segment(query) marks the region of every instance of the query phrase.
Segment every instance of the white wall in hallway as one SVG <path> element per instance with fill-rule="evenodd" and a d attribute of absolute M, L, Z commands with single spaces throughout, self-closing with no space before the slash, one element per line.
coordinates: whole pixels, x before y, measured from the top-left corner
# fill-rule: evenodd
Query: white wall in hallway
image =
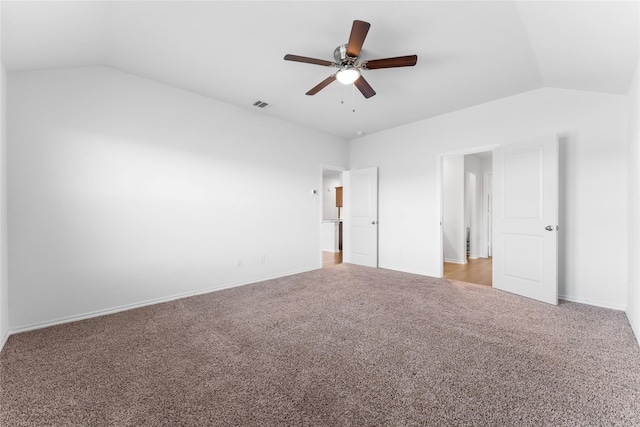
<path fill-rule="evenodd" d="M 481 210 L 478 210 L 478 201 L 482 199 L 482 191 L 483 189 L 482 182 L 481 159 L 474 154 L 464 155 L 465 185 L 465 240 L 466 238 L 466 228 L 469 227 L 469 258 L 474 259 L 479 257 L 478 252 L 481 221 L 477 218 Z"/>
<path fill-rule="evenodd" d="M 319 209 L 318 168 L 323 163 L 347 168 L 347 141 L 270 117 L 264 111 L 253 112 L 104 67 L 9 73 L 9 217 L 10 329 L 18 330 L 172 297 L 206 291 L 321 267 L 319 258 L 321 213 Z"/>
<path fill-rule="evenodd" d="M 5 69 L 0 61 L 0 351 L 8 337 L 9 329 L 9 299 L 7 241 L 7 183 L 6 116 L 6 78 L 7 74 Z"/>
<path fill-rule="evenodd" d="M 479 220 L 481 224 L 479 238 L 480 246 L 478 249 L 478 253 L 480 257 L 489 257 L 489 251 L 488 247 L 491 237 L 492 215 L 490 211 L 491 209 L 492 194 L 493 190 L 492 185 L 492 172 L 493 168 L 492 153 L 488 153 L 491 155 L 481 159 L 481 173 L 482 177 L 479 181 L 482 191 L 479 197 L 478 204 Z M 491 198 L 487 198 L 490 194 Z"/>
<path fill-rule="evenodd" d="M 378 166 L 380 171 L 379 196 L 379 267 L 428 275 L 439 275 L 439 214 L 436 201 L 437 163 L 439 154 L 460 150 L 515 142 L 537 136 L 563 132 L 560 148 L 561 186 L 559 271 L 559 290 L 562 297 L 589 303 L 624 309 L 627 297 L 627 147 L 627 96 L 548 88 L 544 88 L 413 123 L 350 141 L 350 168 Z"/>
<path fill-rule="evenodd" d="M 629 107 L 629 150 L 628 154 L 629 164 L 629 191 L 628 224 L 629 230 L 628 259 L 629 271 L 627 296 L 628 300 L 627 309 L 627 314 L 638 340 L 640 343 L 640 105 L 640 62 L 639 62 L 628 97 Z"/>
<path fill-rule="evenodd" d="M 465 179 L 464 156 L 451 156 L 442 158 L 443 184 L 442 201 L 443 245 L 444 262 L 463 264 L 466 262 L 464 229 L 465 223 Z"/>
<path fill-rule="evenodd" d="M 323 220 L 338 218 L 338 210 L 336 206 L 336 192 L 335 187 L 339 187 L 342 186 L 341 177 L 332 176 L 335 174 L 331 174 L 331 176 L 323 177 L 323 187 L 321 191 L 323 199 Z"/>
<path fill-rule="evenodd" d="M 475 219 L 475 232 L 472 233 L 471 258 L 487 257 L 487 236 L 488 230 L 486 209 L 488 204 L 484 201 L 486 197 L 485 180 L 486 173 L 492 173 L 492 152 L 487 152 L 480 156 L 476 154 L 465 155 L 465 166 L 468 160 L 474 165 L 473 172 L 476 176 Z"/>

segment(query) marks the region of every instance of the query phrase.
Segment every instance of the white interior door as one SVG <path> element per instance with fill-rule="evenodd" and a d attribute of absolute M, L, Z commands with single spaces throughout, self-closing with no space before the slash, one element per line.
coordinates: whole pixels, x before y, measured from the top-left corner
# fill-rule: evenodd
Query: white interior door
<path fill-rule="evenodd" d="M 494 202 L 493 207 L 493 286 L 498 289 L 514 293 L 551 304 L 557 304 L 557 256 L 558 210 L 558 142 L 556 136 L 548 136 L 533 140 L 507 145 L 494 150 L 493 161 Z"/>
<path fill-rule="evenodd" d="M 373 267 L 378 267 L 378 171 L 376 167 L 363 169 L 347 171 L 345 175 L 345 187 L 346 203 L 344 208 L 345 212 L 345 245 L 344 262 Z"/>

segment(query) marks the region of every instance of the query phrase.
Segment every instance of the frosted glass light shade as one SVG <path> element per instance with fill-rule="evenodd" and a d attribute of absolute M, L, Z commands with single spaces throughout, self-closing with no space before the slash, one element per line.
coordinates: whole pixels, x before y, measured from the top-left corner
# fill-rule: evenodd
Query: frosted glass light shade
<path fill-rule="evenodd" d="M 347 67 L 349 68 L 344 68 L 340 70 L 336 73 L 336 77 L 339 82 L 346 85 L 354 83 L 360 76 L 360 72 L 357 68 L 351 67 Z"/>

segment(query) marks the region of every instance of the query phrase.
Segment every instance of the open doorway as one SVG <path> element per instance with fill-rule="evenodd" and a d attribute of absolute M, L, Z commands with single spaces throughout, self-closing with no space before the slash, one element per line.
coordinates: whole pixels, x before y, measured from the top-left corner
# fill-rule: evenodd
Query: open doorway
<path fill-rule="evenodd" d="M 483 151 L 464 154 L 442 156 L 442 223 L 443 245 L 443 277 L 450 279 L 488 286 L 492 286 L 492 241 L 491 237 L 492 213 L 492 151 Z"/>
<path fill-rule="evenodd" d="M 343 259 L 343 183 L 343 169 L 335 167 L 322 166 L 322 184 L 320 190 L 321 194 L 320 198 L 321 204 L 322 219 L 321 229 L 322 263 L 322 268 L 331 268 L 342 263 Z"/>

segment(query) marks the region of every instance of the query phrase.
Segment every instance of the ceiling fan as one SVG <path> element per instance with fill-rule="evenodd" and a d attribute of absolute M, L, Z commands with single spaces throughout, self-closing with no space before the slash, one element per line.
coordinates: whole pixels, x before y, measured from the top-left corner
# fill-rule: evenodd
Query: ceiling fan
<path fill-rule="evenodd" d="M 327 86 L 335 80 L 345 84 L 354 84 L 366 99 L 377 94 L 362 75 L 360 71 L 388 68 L 414 66 L 417 62 L 417 55 L 412 55 L 380 59 L 359 61 L 362 47 L 370 27 L 369 23 L 362 21 L 354 20 L 348 43 L 338 46 L 334 51 L 335 62 L 290 54 L 285 55 L 284 60 L 300 62 L 338 68 L 338 71 L 308 91 L 305 95 L 314 95 Z"/>

